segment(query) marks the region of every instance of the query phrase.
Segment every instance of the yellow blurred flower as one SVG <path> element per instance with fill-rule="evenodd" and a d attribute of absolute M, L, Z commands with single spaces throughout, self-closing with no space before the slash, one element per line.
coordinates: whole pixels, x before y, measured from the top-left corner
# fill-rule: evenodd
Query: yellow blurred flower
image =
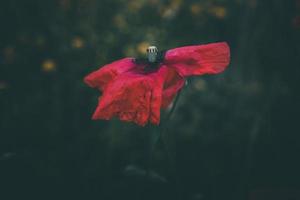
<path fill-rule="evenodd" d="M 201 13 L 203 10 L 202 6 L 199 4 L 192 4 L 190 7 L 190 11 L 193 15 L 197 15 Z"/>
<path fill-rule="evenodd" d="M 49 73 L 47 72 L 52 72 L 56 70 L 57 66 L 55 61 L 52 59 L 49 59 L 45 60 L 42 64 L 42 71 L 46 72 Z"/>
<path fill-rule="evenodd" d="M 79 49 L 83 47 L 84 45 L 84 41 L 81 37 L 77 36 L 73 38 L 71 42 L 71 46 L 74 48 Z"/>
<path fill-rule="evenodd" d="M 142 54 L 146 54 L 146 49 L 151 45 L 149 43 L 144 41 L 144 42 L 139 43 L 136 48 L 138 53 Z"/>
<path fill-rule="evenodd" d="M 166 7 L 161 10 L 161 16 L 166 19 L 171 19 L 175 17 L 178 12 L 180 7 L 182 3 L 182 0 L 172 0 L 169 6 Z"/>
<path fill-rule="evenodd" d="M 165 9 L 162 13 L 162 17 L 166 19 L 173 19 L 171 18 L 175 17 L 176 13 L 176 10 L 172 8 L 169 8 Z"/>
<path fill-rule="evenodd" d="M 211 13 L 217 17 L 217 18 L 222 19 L 226 17 L 227 13 L 227 11 L 225 7 L 221 6 L 214 6 L 216 7 L 212 7 L 210 11 L 211 11 Z"/>

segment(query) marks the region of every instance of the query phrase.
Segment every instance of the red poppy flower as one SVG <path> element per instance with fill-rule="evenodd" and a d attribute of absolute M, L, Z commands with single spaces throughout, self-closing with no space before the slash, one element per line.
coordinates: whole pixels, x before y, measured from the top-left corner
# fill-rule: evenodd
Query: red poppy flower
<path fill-rule="evenodd" d="M 230 58 L 230 51 L 226 42 L 189 46 L 177 48 L 166 51 L 164 58 L 159 64 L 157 68 L 149 70 L 149 65 L 142 63 L 138 63 L 134 62 L 134 58 L 125 58 L 104 66 L 98 70 L 86 76 L 84 80 L 90 87 L 97 88 L 102 91 L 102 95 L 99 99 L 98 106 L 92 117 L 94 119 L 104 119 L 108 120 L 113 117 L 117 117 L 124 121 L 131 121 L 143 126 L 149 122 L 158 125 L 160 121 L 160 109 L 168 107 L 177 93 L 184 85 L 185 77 L 196 75 L 209 74 L 216 74 L 221 72 L 228 66 Z"/>

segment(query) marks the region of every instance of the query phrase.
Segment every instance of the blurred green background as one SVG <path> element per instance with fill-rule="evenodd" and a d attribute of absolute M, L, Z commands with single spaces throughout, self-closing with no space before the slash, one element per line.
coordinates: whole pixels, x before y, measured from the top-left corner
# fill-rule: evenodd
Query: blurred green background
<path fill-rule="evenodd" d="M 269 199 L 288 199 L 286 195 L 294 194 L 300 184 L 299 141 L 299 114 L 300 30 L 300 0 L 160 0 L 25 0 L 3 0 L 0 4 L 0 158 L 0 179 L 2 183 L 0 199 L 154 199 L 174 199 L 180 195 L 186 200 L 231 199 L 260 199 L 260 193 L 276 196 Z M 183 92 L 167 129 L 170 151 L 176 161 L 171 165 L 163 145 L 158 145 L 154 154 L 151 167 L 159 178 L 151 178 L 141 175 L 124 173 L 124 169 L 134 166 L 138 171 L 148 168 L 149 136 L 154 133 L 151 126 L 141 127 L 116 120 L 106 121 L 94 121 L 90 119 L 100 94 L 83 83 L 83 77 L 100 66 L 122 57 L 142 55 L 150 43 L 161 49 L 226 40 L 230 44 L 232 57 L 230 66 L 224 73 L 213 76 L 193 77 Z"/>

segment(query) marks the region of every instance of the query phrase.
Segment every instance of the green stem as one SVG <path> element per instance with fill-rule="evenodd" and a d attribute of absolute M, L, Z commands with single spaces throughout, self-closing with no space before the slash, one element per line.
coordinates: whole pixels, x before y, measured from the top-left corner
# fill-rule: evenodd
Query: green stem
<path fill-rule="evenodd" d="M 150 168 L 152 161 L 156 145 L 159 143 L 159 142 L 161 138 L 164 145 L 171 170 L 175 180 L 175 187 L 178 199 L 180 199 L 181 198 L 179 192 L 179 183 L 178 178 L 176 174 L 176 166 L 175 155 L 172 151 L 172 144 L 170 144 L 170 140 L 167 135 L 166 132 L 169 122 L 176 108 L 176 106 L 180 97 L 181 91 L 182 90 L 180 90 L 175 98 L 174 102 L 171 109 L 166 116 L 165 120 L 164 118 L 164 123 L 161 123 L 156 129 L 154 136 L 151 137 L 150 146 L 150 150 L 148 170 L 147 171 L 149 177 L 150 175 Z"/>
<path fill-rule="evenodd" d="M 165 121 L 164 125 L 162 122 L 159 126 L 158 129 L 155 127 L 156 130 L 155 131 L 154 137 L 151 137 L 150 146 L 150 158 L 151 158 L 154 152 L 156 146 L 159 142 L 162 136 L 165 132 L 167 128 L 167 126 L 174 112 L 180 96 L 181 92 L 181 89 L 176 96 L 173 104 L 172 107 L 166 117 L 164 121 Z"/>

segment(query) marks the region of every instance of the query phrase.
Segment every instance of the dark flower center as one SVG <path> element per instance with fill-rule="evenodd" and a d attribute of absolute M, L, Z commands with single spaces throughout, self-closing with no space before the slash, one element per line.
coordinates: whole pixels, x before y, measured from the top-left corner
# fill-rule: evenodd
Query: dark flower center
<path fill-rule="evenodd" d="M 163 63 L 165 55 L 165 51 L 161 51 L 156 53 L 158 54 L 155 56 L 155 62 L 150 62 L 148 58 L 137 58 L 133 59 L 133 61 L 135 64 L 145 66 L 144 68 L 144 72 L 149 73 L 157 71 L 160 67 L 161 63 Z"/>

